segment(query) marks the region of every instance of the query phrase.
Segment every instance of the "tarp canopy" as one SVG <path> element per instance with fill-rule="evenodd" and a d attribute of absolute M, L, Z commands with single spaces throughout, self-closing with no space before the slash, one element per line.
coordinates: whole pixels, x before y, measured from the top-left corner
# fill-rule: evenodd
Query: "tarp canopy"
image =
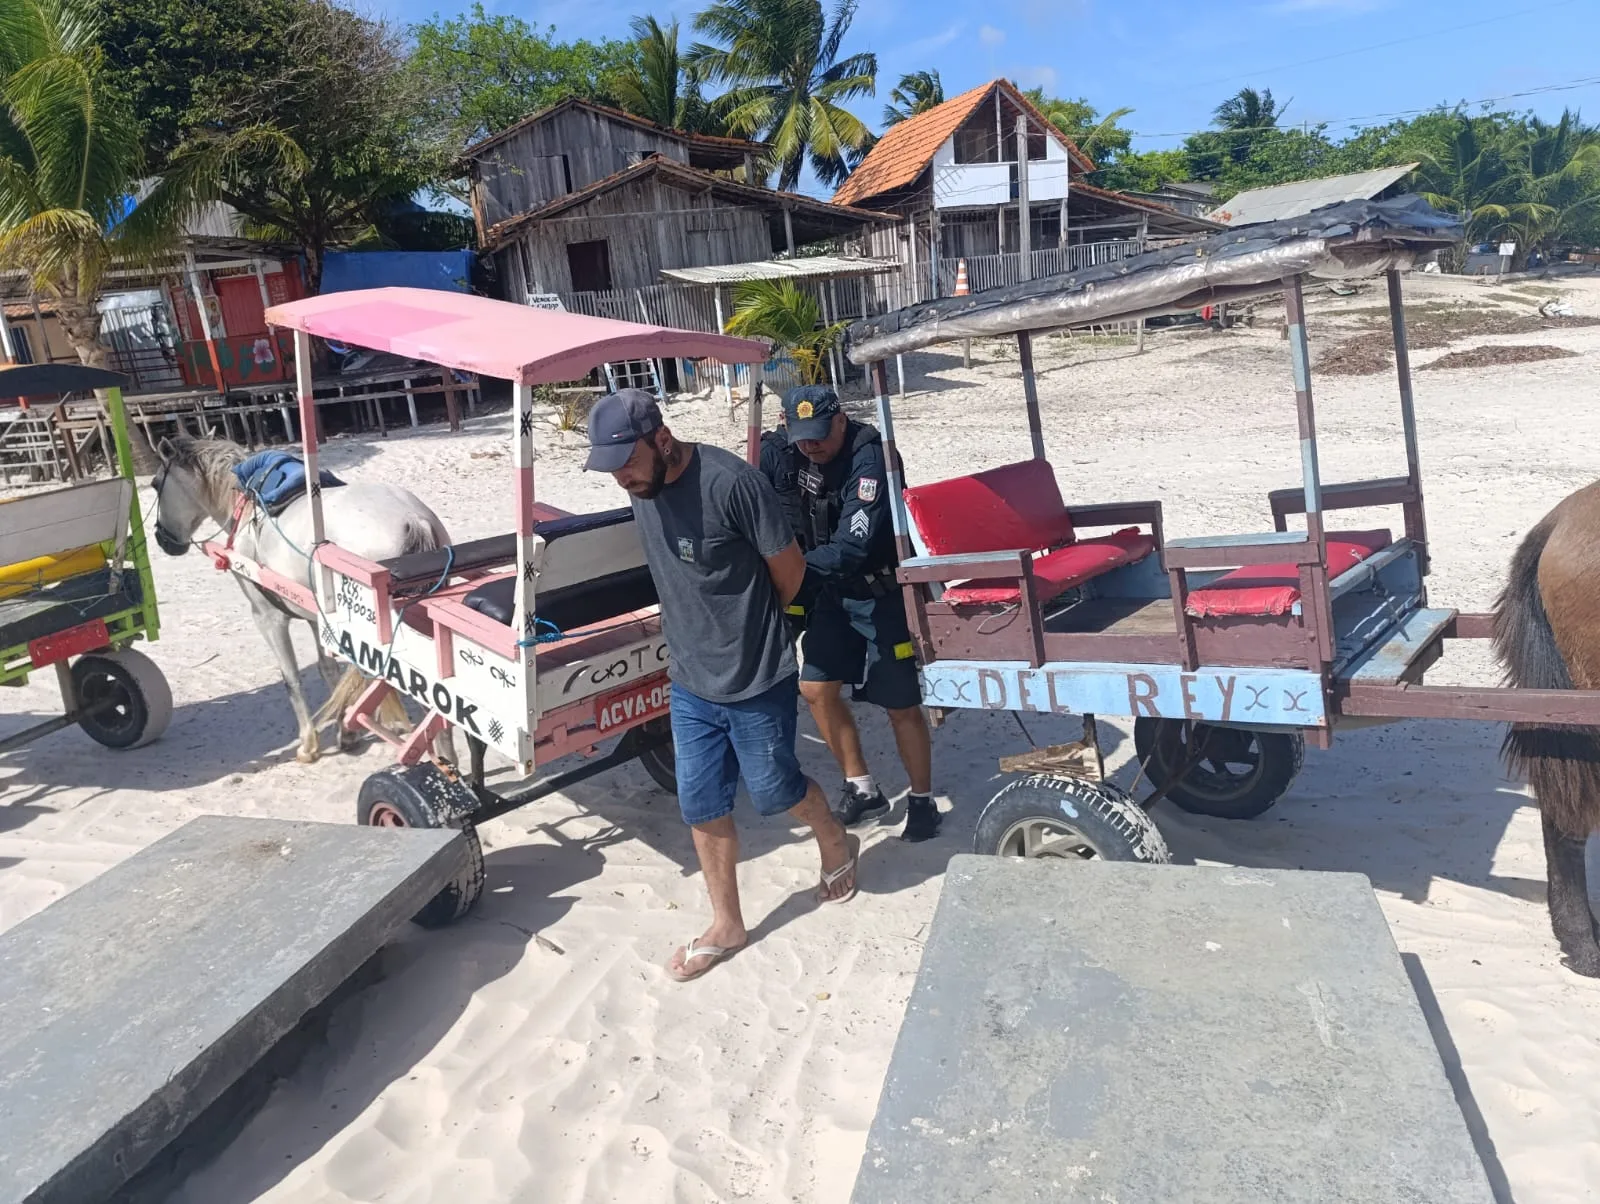
<path fill-rule="evenodd" d="M 925 302 L 852 324 L 847 333 L 849 360 L 862 365 L 945 341 L 1140 319 L 1192 311 L 1206 304 L 1244 301 L 1280 291 L 1285 278 L 1302 275 L 1331 279 L 1358 278 L 1411 267 L 1417 257 L 1460 240 L 1461 218 L 1435 210 L 1419 197 L 1405 196 L 1386 201 L 1359 201 L 1325 207 L 1301 217 L 1229 231 L 1198 242 L 1159 249 L 1073 273 L 1056 275 L 962 296 Z"/>
<path fill-rule="evenodd" d="M 42 363 L 25 365 L 0 366 L 0 398 L 10 398 L 62 394 L 99 389 L 126 387 L 129 379 L 125 375 L 105 369 L 73 363 Z"/>
<path fill-rule="evenodd" d="M 325 253 L 320 290 L 322 294 L 386 287 L 407 287 L 469 293 L 473 254 L 469 249 L 437 252 L 329 251 Z"/>
<path fill-rule="evenodd" d="M 301 331 L 333 341 L 529 385 L 581 379 L 600 364 L 627 359 L 711 357 L 725 363 L 766 363 L 770 352 L 764 342 L 535 308 L 477 296 L 410 288 L 382 288 L 324 295 L 275 306 L 266 311 L 268 325 Z"/>
<path fill-rule="evenodd" d="M 756 280 L 842 278 L 896 271 L 901 266 L 898 260 L 839 256 L 808 256 L 794 259 L 758 261 L 715 266 L 662 269 L 661 276 L 697 285 L 724 285 Z"/>

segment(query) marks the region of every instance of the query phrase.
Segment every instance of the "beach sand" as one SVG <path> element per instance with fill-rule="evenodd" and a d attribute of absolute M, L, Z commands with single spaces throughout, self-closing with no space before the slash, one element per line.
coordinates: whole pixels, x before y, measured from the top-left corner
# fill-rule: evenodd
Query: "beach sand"
<path fill-rule="evenodd" d="M 866 836 L 858 897 L 846 906 L 817 908 L 815 847 L 797 831 L 742 810 L 741 884 L 752 944 L 693 984 L 673 984 L 660 965 L 709 918 L 691 844 L 673 801 L 632 764 L 484 825 L 489 888 L 472 917 L 440 932 L 410 929 L 382 955 L 383 979 L 334 1011 L 326 1037 L 227 1147 L 173 1197 L 183 1204 L 504 1201 L 551 1203 L 847 1200 L 949 856 L 970 849 L 976 815 L 1001 784 L 995 758 L 1029 746 L 1013 715 L 960 712 L 935 734 L 936 789 L 949 813 L 941 839 L 912 847 L 895 838 L 898 817 Z M 1521 1204 L 1600 1200 L 1600 984 L 1562 970 L 1547 921 L 1538 814 L 1498 760 L 1499 726 L 1411 722 L 1341 735 L 1330 752 L 1308 751 L 1304 772 L 1280 804 L 1254 822 L 1205 821 L 1159 803 L 1153 812 L 1177 861 L 1363 872 L 1371 878 L 1400 950 L 1417 957 L 1491 1166 Z M 178 560 L 155 553 L 163 638 L 150 651 L 172 682 L 177 711 L 163 741 L 112 755 L 74 729 L 0 758 L 0 929 L 11 926 L 202 812 L 353 822 L 359 782 L 388 761 L 382 747 L 297 765 L 288 701 L 236 585 L 196 552 Z M 1162 498 L 1171 537 L 1268 529 L 1267 490 L 1299 483 L 1288 350 L 1266 313 L 1254 329 L 1151 333 L 1148 351 L 1053 336 L 1039 341 L 1039 385 L 1048 451 L 1069 503 Z M 1432 604 L 1488 610 L 1519 537 L 1566 493 L 1600 476 L 1599 326 L 1456 338 L 1448 347 L 1548 343 L 1580 355 L 1512 366 L 1418 373 L 1416 388 L 1433 557 Z M 962 370 L 959 345 L 908 358 L 911 394 L 896 407 L 897 436 L 913 484 L 1029 456 L 1015 349 L 979 341 L 972 369 Z M 438 510 L 456 539 L 495 534 L 510 527 L 508 419 L 501 410 L 452 437 L 441 428 L 332 441 L 323 462 L 343 477 L 403 482 Z M 1392 374 L 1315 378 L 1324 481 L 1399 475 L 1406 469 Z M 610 479 L 582 474 L 582 435 L 540 432 L 539 497 L 574 511 L 622 503 Z M 1313 356 L 1375 321 L 1381 289 L 1311 301 Z M 740 447 L 745 418 L 715 396 L 675 400 L 667 419 L 680 436 Z M 0 735 L 60 707 L 51 674 L 0 698 Z M 857 709 L 873 769 L 900 800 L 906 786 L 881 712 Z M 1417 305 L 1506 294 L 1505 286 L 1415 276 L 1406 287 Z M 1450 653 L 1429 680 L 1494 683 L 1496 671 L 1482 647 Z M 1101 728 L 1119 782 L 1133 781 L 1128 724 L 1108 719 Z M 831 794 L 839 773 L 803 716 L 802 759 Z M 1600 279 L 1560 284 L 1580 314 L 1600 315 Z M 1077 738 L 1073 719 L 1028 717 L 1037 744 Z M 1530 315 L 1539 297 L 1530 293 L 1505 308 Z M 310 667 L 309 630 L 295 636 Z M 1417 350 L 1419 367 L 1446 350 Z M 309 666 L 308 692 L 326 696 Z"/>

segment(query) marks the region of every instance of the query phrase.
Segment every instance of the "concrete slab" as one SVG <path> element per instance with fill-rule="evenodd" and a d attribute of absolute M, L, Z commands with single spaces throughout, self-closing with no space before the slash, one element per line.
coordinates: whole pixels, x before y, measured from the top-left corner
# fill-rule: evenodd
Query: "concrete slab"
<path fill-rule="evenodd" d="M 1369 884 L 1363 875 L 1108 863 L 1069 864 L 957 855 L 950 865 L 852 1197 L 854 1204 L 1081 1202 L 1247 1204 L 1359 1201 L 1363 1204 L 1491 1204 L 1493 1197 L 1424 1018 Z"/>
<path fill-rule="evenodd" d="M 467 852 L 458 831 L 374 829 L 351 825 L 201 816 L 0 936 L 0 1204 L 97 1204 L 119 1189 L 367 959 L 459 871 Z"/>

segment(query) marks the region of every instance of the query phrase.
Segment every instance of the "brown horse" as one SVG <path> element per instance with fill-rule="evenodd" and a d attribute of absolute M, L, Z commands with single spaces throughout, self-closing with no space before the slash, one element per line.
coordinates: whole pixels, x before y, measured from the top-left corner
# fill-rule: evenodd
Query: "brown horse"
<path fill-rule="evenodd" d="M 1510 686 L 1537 689 L 1600 689 L 1600 482 L 1569 495 L 1527 534 L 1513 558 L 1507 584 L 1496 605 L 1493 642 Z M 1539 805 L 1547 863 L 1547 898 L 1553 929 L 1569 969 L 1583 975 L 1600 978 L 1600 942 L 1587 891 L 1585 849 L 1589 835 L 1600 828 L 1600 728 L 1515 723 L 1506 736 L 1503 752 L 1511 766 L 1526 775 Z"/>

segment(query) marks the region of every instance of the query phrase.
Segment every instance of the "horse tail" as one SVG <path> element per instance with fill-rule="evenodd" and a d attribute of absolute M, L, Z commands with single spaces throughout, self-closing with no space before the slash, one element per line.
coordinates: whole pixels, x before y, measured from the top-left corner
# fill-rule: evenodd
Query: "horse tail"
<path fill-rule="evenodd" d="M 355 704 L 369 684 L 369 680 L 354 665 L 346 668 L 327 700 L 313 717 L 313 725 L 318 728 L 332 722 L 341 722 L 346 711 Z M 375 717 L 378 723 L 394 735 L 404 735 L 412 725 L 397 695 L 391 690 L 381 701 Z"/>
<path fill-rule="evenodd" d="M 1501 752 L 1509 767 L 1526 777 L 1542 810 L 1560 831 L 1572 836 L 1586 836 L 1593 826 L 1595 801 L 1600 799 L 1600 729 L 1565 725 L 1513 723 L 1505 736 Z M 1538 579 L 1540 562 L 1559 517 L 1552 513 L 1532 529 L 1519 546 L 1511 563 L 1508 580 L 1494 608 L 1493 648 L 1505 671 L 1505 685 L 1528 689 L 1573 689 L 1571 673 L 1563 658 L 1543 602 Z"/>

